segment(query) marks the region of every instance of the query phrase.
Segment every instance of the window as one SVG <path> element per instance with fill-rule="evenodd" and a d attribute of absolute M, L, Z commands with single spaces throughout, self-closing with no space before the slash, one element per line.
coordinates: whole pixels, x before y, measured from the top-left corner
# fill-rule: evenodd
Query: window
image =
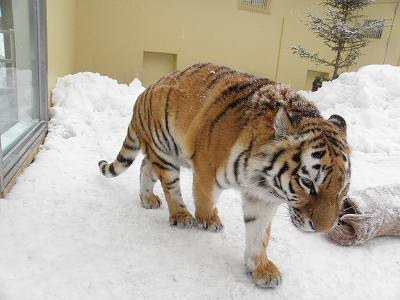
<path fill-rule="evenodd" d="M 381 39 L 383 31 L 384 25 L 383 21 L 374 19 L 367 19 L 369 20 L 364 20 L 364 26 L 369 26 L 374 23 L 378 22 L 378 25 L 381 21 L 382 22 L 382 26 L 378 26 L 369 30 L 364 34 L 363 33 L 363 37 L 371 39 Z"/>
<path fill-rule="evenodd" d="M 9 180 L 13 177 L 25 158 L 29 153 L 39 136 L 44 134 L 47 129 L 47 90 L 45 25 L 45 0 L 0 0 L 0 184 L 1 192 Z"/>
<path fill-rule="evenodd" d="M 267 14 L 271 12 L 270 11 L 271 0 L 239 0 L 239 8 L 242 9 L 247 10 L 252 12 L 263 13 Z"/>

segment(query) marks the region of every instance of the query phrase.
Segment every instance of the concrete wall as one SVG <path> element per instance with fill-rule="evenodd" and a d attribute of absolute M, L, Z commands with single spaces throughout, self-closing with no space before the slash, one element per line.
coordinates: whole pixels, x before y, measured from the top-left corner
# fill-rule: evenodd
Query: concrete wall
<path fill-rule="evenodd" d="M 332 72 L 329 68 L 315 65 L 292 54 L 289 46 L 300 44 L 309 49 L 329 57 L 333 56 L 312 33 L 307 31 L 303 21 L 309 9 L 321 16 L 322 8 L 319 0 L 271 0 L 271 14 L 256 13 L 238 9 L 238 0 L 200 0 L 79 0 L 77 3 L 76 60 L 76 70 L 99 72 L 127 83 L 136 77 L 143 79 L 143 75 L 151 73 L 143 69 L 148 65 L 154 67 L 153 63 L 146 63 L 144 53 L 149 52 L 164 53 L 176 55 L 176 66 L 178 70 L 193 63 L 210 61 L 291 84 L 296 88 L 309 88 L 310 79 L 306 75 L 318 72 Z M 400 55 L 400 34 L 398 0 L 380 0 L 363 12 L 371 18 L 381 18 L 392 19 L 396 16 L 393 28 L 386 28 L 381 39 L 372 41 L 354 69 L 366 64 L 381 63 L 398 64 Z M 146 75 L 143 83 L 147 85 L 158 78 L 150 78 Z M 158 74 L 160 70 L 153 70 L 153 74 Z"/>
<path fill-rule="evenodd" d="M 54 87 L 57 79 L 59 77 L 76 72 L 76 57 L 75 53 L 76 49 L 77 32 L 76 28 L 77 16 L 77 9 L 76 0 L 47 0 L 47 33 L 48 55 L 48 82 L 49 94 Z"/>

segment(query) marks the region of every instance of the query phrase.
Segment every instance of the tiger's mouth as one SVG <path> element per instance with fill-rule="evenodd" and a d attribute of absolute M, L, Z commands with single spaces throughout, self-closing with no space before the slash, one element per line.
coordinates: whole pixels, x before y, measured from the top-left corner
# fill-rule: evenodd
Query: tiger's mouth
<path fill-rule="evenodd" d="M 347 214 L 357 214 L 359 213 L 356 208 L 356 206 L 352 200 L 351 198 L 347 197 L 343 200 L 343 203 L 339 212 L 339 221 L 341 217 Z"/>

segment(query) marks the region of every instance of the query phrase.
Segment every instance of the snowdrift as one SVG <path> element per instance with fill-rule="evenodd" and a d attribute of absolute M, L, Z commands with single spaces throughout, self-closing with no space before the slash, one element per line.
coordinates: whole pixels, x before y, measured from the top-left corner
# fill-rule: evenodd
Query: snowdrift
<path fill-rule="evenodd" d="M 330 82 L 324 82 L 322 88 L 315 92 L 301 92 L 304 96 L 316 103 L 322 112 L 325 118 L 333 114 L 339 114 L 343 116 L 347 122 L 348 128 L 348 140 L 353 150 L 368 153 L 377 153 L 400 154 L 400 67 L 388 65 L 369 65 L 358 70 L 358 72 L 350 72 L 341 74 L 338 79 Z"/>
<path fill-rule="evenodd" d="M 107 77 L 91 73 L 80 73 L 59 79 L 53 93 L 54 105 L 47 138 L 34 163 L 18 178 L 17 183 L 5 200 L 0 200 L 0 299 L 7 299 L 235 299 L 399 299 L 400 257 L 400 239 L 377 238 L 360 247 L 341 248 L 322 235 L 302 233 L 291 225 L 286 210 L 279 210 L 273 223 L 269 254 L 283 274 L 283 285 L 277 290 L 261 290 L 251 285 L 242 268 L 242 255 L 245 241 L 240 198 L 235 191 L 223 191 L 218 206 L 225 228 L 223 232 L 216 234 L 194 230 L 186 231 L 168 226 L 168 213 L 165 203 L 160 209 L 148 211 L 140 207 L 138 196 L 140 156 L 125 174 L 111 180 L 100 176 L 96 162 L 102 159 L 112 160 L 118 152 L 126 132 L 135 99 L 144 89 L 136 79 L 130 85 L 120 84 Z M 349 139 L 353 147 L 353 190 L 381 184 L 399 183 L 400 155 L 400 83 L 400 68 L 389 66 L 367 66 L 356 72 L 342 74 L 335 82 L 327 82 L 316 93 L 302 92 L 310 99 L 316 102 L 325 116 L 336 112 L 347 119 Z M 181 179 L 182 193 L 189 210 L 194 212 L 191 193 L 192 179 L 190 171 L 183 170 Z M 160 186 L 156 185 L 156 193 L 162 196 Z"/>

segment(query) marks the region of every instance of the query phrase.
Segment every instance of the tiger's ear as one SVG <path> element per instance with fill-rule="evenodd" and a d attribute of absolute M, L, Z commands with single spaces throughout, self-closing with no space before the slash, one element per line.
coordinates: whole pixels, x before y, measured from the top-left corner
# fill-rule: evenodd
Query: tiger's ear
<path fill-rule="evenodd" d="M 345 135 L 346 135 L 347 125 L 346 127 L 346 122 L 343 117 L 342 117 L 339 115 L 333 114 L 335 115 L 330 116 L 328 120 L 329 121 L 334 125 Z"/>
<path fill-rule="evenodd" d="M 282 108 L 280 108 L 277 113 L 275 117 L 274 122 L 275 136 L 278 137 L 284 137 L 289 135 L 293 132 L 294 126 L 296 122 L 295 121 L 289 113 Z"/>

